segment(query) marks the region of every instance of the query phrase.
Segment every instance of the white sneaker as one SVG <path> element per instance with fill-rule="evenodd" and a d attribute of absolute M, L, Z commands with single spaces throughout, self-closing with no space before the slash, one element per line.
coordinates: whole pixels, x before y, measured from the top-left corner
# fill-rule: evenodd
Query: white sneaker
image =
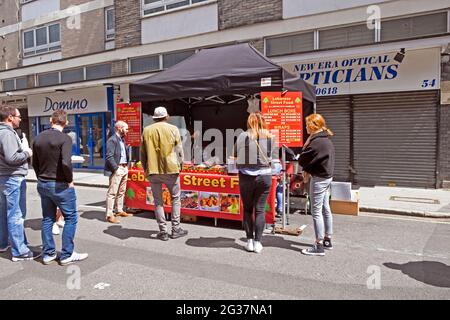
<path fill-rule="evenodd" d="M 58 223 L 54 223 L 52 227 L 52 234 L 54 235 L 58 235 L 60 234 L 60 230 L 58 225 L 56 224 Z"/>
<path fill-rule="evenodd" d="M 256 253 L 260 253 L 262 251 L 263 247 L 260 241 L 254 241 L 254 252 Z"/>
<path fill-rule="evenodd" d="M 254 251 L 254 243 L 253 239 L 248 239 L 245 248 L 247 251 L 252 252 Z"/>
<path fill-rule="evenodd" d="M 65 224 L 65 221 L 62 219 L 58 219 L 60 220 L 56 221 L 56 224 L 61 228 L 63 228 Z"/>
<path fill-rule="evenodd" d="M 71 264 L 78 261 L 82 261 L 88 258 L 88 254 L 86 253 L 78 253 L 74 251 L 70 257 L 62 260 L 60 260 L 60 265 L 63 266 L 70 264 Z"/>

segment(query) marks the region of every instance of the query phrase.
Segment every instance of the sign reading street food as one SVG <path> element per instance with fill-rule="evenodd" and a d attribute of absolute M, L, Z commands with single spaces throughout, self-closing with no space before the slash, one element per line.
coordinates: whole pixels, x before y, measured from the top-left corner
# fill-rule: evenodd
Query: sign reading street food
<path fill-rule="evenodd" d="M 239 177 L 235 176 L 216 174 L 209 174 L 189 173 L 181 172 L 180 177 L 181 191 L 180 198 L 182 214 L 208 217 L 232 220 L 243 220 L 243 210 L 239 186 Z M 143 170 L 139 169 L 131 168 L 128 173 L 127 188 L 125 198 L 125 205 L 129 208 L 133 208 L 153 211 L 155 208 L 155 198 L 154 191 Z M 273 223 L 274 219 L 276 176 L 272 180 L 272 185 L 266 205 L 266 223 Z M 162 196 L 164 211 L 171 212 L 172 201 L 169 190 L 164 185 Z"/>
<path fill-rule="evenodd" d="M 141 129 L 142 125 L 141 118 L 141 103 L 118 103 L 116 109 L 117 107 L 116 117 L 117 121 L 121 120 L 127 123 L 129 128 L 128 135 L 127 133 L 126 140 L 127 144 L 134 147 L 139 147 L 141 140 Z"/>
<path fill-rule="evenodd" d="M 285 145 L 289 147 L 300 147 L 303 145 L 302 106 L 302 92 L 287 92 L 284 94 L 281 92 L 261 92 L 261 98 L 262 112 L 268 126 L 269 130 L 277 134 L 277 141 L 280 146 Z"/>

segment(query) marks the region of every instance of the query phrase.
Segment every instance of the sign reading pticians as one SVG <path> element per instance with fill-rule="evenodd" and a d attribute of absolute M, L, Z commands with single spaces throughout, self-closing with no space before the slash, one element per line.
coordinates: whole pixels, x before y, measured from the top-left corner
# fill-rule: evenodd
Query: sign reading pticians
<path fill-rule="evenodd" d="M 141 121 L 141 103 L 118 103 L 116 107 L 117 108 L 116 117 L 117 121 L 123 121 L 127 123 L 129 128 L 128 135 L 126 136 L 126 140 L 127 144 L 133 147 L 139 147 L 141 140 L 141 127 L 142 129 Z"/>
<path fill-rule="evenodd" d="M 299 147 L 303 146 L 302 117 L 302 92 L 288 92 L 284 94 L 280 92 L 261 92 L 261 98 L 262 112 L 268 126 L 269 130 L 277 132 L 277 140 L 279 145 L 285 145 L 289 147 Z"/>

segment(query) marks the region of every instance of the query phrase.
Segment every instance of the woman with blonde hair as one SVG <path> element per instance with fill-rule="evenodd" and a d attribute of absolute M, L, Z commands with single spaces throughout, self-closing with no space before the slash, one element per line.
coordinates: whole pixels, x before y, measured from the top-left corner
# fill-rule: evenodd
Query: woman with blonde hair
<path fill-rule="evenodd" d="M 334 134 L 331 130 L 327 128 L 325 120 L 320 114 L 310 114 L 306 119 L 306 127 L 307 131 L 310 135 L 303 147 L 299 162 L 303 169 L 310 178 L 310 189 L 309 194 L 316 238 L 316 242 L 311 248 L 302 250 L 303 254 L 308 255 L 325 256 L 325 249 L 332 250 L 331 237 L 333 230 L 333 225 L 332 216 L 329 203 L 329 192 L 334 172 L 335 158 L 335 150 L 332 142 L 330 138 Z"/>
<path fill-rule="evenodd" d="M 244 226 L 247 238 L 247 242 L 245 249 L 250 252 L 260 253 L 263 248 L 261 241 L 263 232 L 265 227 L 265 205 L 268 197 L 272 182 L 272 174 L 271 163 L 275 162 L 279 164 L 278 153 L 274 137 L 268 130 L 264 119 L 261 113 L 257 112 L 249 115 L 247 122 L 247 130 L 239 135 L 234 150 L 234 154 L 237 159 L 236 163 L 239 171 L 239 184 L 244 210 Z M 255 211 L 255 216 L 253 220 L 253 211 Z"/>

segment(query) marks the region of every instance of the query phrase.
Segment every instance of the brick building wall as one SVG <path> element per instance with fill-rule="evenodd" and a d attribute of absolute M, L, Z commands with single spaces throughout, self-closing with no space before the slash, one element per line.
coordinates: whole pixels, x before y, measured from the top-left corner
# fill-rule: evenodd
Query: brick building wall
<path fill-rule="evenodd" d="M 13 32 L 15 33 L 10 33 L 4 36 L 4 39 L 0 37 L 0 71 L 7 69 L 11 69 L 16 68 L 20 66 L 19 53 L 19 32 Z M 18 14 L 20 14 L 15 4 L 10 1 L 0 1 L 0 28 L 1 28 L 18 23 Z"/>
<path fill-rule="evenodd" d="M 255 0 L 251 1 L 235 0 L 218 0 L 219 16 L 219 30 L 254 24 L 282 19 L 282 0 Z"/>
<path fill-rule="evenodd" d="M 126 75 L 127 73 L 127 60 L 122 60 L 118 61 L 113 61 L 112 64 L 112 76 L 119 76 Z"/>
<path fill-rule="evenodd" d="M 67 58 L 104 51 L 105 45 L 105 27 L 104 8 L 83 13 L 80 16 L 80 20 L 79 29 L 67 24 L 66 19 L 60 21 L 61 28 L 62 58 Z"/>
<path fill-rule="evenodd" d="M 120 48 L 141 45 L 141 28 L 140 5 L 140 0 L 115 0 L 115 46 L 117 49 Z"/>

